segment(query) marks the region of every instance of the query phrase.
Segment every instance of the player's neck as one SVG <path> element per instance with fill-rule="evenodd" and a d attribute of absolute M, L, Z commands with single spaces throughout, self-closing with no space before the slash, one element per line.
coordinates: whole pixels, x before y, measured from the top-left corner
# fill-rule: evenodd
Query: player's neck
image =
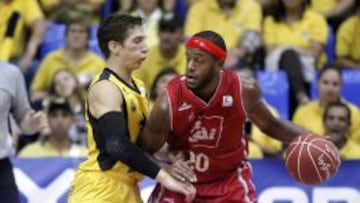
<path fill-rule="evenodd" d="M 130 84 L 131 84 L 131 72 L 128 71 L 123 64 L 119 63 L 119 60 L 111 58 L 108 58 L 106 62 L 106 67 L 113 71 L 115 74 L 126 82 Z"/>
<path fill-rule="evenodd" d="M 220 73 L 218 73 L 206 86 L 202 88 L 197 91 L 194 91 L 195 94 L 202 99 L 207 102 L 212 98 L 215 93 L 216 90 L 220 84 Z"/>

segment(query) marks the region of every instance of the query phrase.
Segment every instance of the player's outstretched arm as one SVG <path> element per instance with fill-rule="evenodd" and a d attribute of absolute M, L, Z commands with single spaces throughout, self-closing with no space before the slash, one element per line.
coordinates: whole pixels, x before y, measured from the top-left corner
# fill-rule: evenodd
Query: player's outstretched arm
<path fill-rule="evenodd" d="M 119 90 L 112 82 L 105 80 L 96 83 L 90 88 L 88 102 L 90 112 L 98 121 L 94 126 L 94 130 L 98 133 L 95 140 L 100 151 L 104 151 L 109 155 L 126 164 L 131 168 L 154 179 L 170 190 L 184 194 L 189 201 L 194 198 L 196 191 L 192 185 L 178 181 L 169 174 L 166 169 L 160 167 L 146 156 L 144 151 L 129 140 L 125 115 L 121 108 L 123 100 L 122 96 Z"/>
<path fill-rule="evenodd" d="M 296 136 L 304 134 L 308 132 L 304 129 L 286 120 L 282 120 L 274 117 L 270 112 L 264 103 L 261 98 L 261 91 L 257 83 L 252 77 L 247 78 L 243 77 L 241 79 L 241 89 L 244 107 L 248 117 L 261 131 L 268 135 L 270 135 L 274 138 L 287 143 L 294 139 Z"/>
<path fill-rule="evenodd" d="M 168 96 L 165 91 L 164 93 L 160 95 L 153 106 L 149 117 L 146 123 L 146 125 L 138 139 L 138 144 L 144 149 L 148 152 L 152 154 L 158 151 L 165 143 L 168 137 L 170 130 L 170 110 L 168 100 Z"/>
<path fill-rule="evenodd" d="M 167 168 L 170 174 L 177 179 L 183 182 L 192 182 L 196 181 L 196 177 L 194 173 L 188 165 L 187 161 L 181 160 L 176 160 L 178 161 L 171 160 L 169 156 L 170 152 L 166 143 L 170 130 L 170 110 L 168 100 L 168 96 L 166 92 L 160 95 L 153 107 L 148 120 L 144 129 L 138 140 L 138 144 L 144 149 L 148 152 L 152 154 L 156 152 L 158 157 L 162 157 L 169 160 L 165 160 L 172 163 L 171 165 L 167 166 Z"/>
<path fill-rule="evenodd" d="M 90 88 L 88 102 L 89 108 L 91 115 L 97 119 L 93 127 L 96 144 L 100 151 L 103 151 L 110 156 L 124 163 L 133 169 L 138 171 L 154 179 L 160 170 L 160 167 L 146 156 L 143 150 L 130 141 L 128 134 L 127 119 L 122 107 L 123 99 L 121 94 L 117 86 L 111 82 L 106 80 L 103 80 L 96 83 Z M 103 171 L 107 169 L 100 165 Z"/>

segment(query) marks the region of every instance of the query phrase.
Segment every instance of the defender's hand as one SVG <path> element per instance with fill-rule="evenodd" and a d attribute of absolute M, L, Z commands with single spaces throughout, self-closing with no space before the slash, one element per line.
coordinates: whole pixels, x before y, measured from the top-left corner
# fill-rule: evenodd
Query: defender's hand
<path fill-rule="evenodd" d="M 190 161 L 179 160 L 174 163 L 166 167 L 166 168 L 172 176 L 179 180 L 183 182 L 196 182 L 197 180 L 196 176 L 189 164 Z"/>
<path fill-rule="evenodd" d="M 156 180 L 166 188 L 172 191 L 181 193 L 181 194 L 185 195 L 186 199 L 187 202 L 191 202 L 194 198 L 196 194 L 196 190 L 194 186 L 192 184 L 188 183 L 184 183 L 177 180 L 169 174 L 166 170 L 167 169 L 162 168 L 159 172 L 156 178 Z"/>

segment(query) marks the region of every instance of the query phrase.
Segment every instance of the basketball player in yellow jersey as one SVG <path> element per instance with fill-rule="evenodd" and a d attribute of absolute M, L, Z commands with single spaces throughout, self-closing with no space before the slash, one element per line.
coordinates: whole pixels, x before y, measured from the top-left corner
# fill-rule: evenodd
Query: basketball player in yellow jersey
<path fill-rule="evenodd" d="M 141 82 L 131 76 L 132 71 L 140 67 L 141 62 L 145 59 L 147 52 L 141 18 L 117 14 L 112 14 L 101 23 L 97 34 L 101 50 L 107 59 L 106 63 L 107 67 L 93 79 L 89 89 L 86 111 L 89 150 L 88 159 L 81 164 L 73 180 L 69 199 L 69 203 L 133 203 L 142 202 L 137 182 L 142 179 L 141 173 L 154 179 L 169 189 L 183 194 L 190 202 L 195 194 L 195 188 L 190 184 L 177 181 L 165 169 L 160 167 L 145 155 L 144 151 L 135 144 L 138 136 L 145 123 L 147 112 L 147 103 L 143 86 Z"/>

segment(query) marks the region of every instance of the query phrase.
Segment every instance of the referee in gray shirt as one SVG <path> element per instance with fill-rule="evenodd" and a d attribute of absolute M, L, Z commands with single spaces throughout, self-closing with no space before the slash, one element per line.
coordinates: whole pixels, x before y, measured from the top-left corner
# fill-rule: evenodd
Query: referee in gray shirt
<path fill-rule="evenodd" d="M 9 159 L 14 154 L 15 150 L 13 149 L 12 140 L 9 127 L 8 118 L 10 114 L 12 114 L 16 122 L 20 127 L 23 134 L 33 134 L 42 130 L 47 127 L 46 115 L 42 111 L 36 112 L 32 110 L 29 103 L 23 75 L 19 68 L 11 64 L 0 61 L 0 195 L 5 199 L 7 203 L 19 203 L 19 197 L 13 174 L 12 165 Z"/>

